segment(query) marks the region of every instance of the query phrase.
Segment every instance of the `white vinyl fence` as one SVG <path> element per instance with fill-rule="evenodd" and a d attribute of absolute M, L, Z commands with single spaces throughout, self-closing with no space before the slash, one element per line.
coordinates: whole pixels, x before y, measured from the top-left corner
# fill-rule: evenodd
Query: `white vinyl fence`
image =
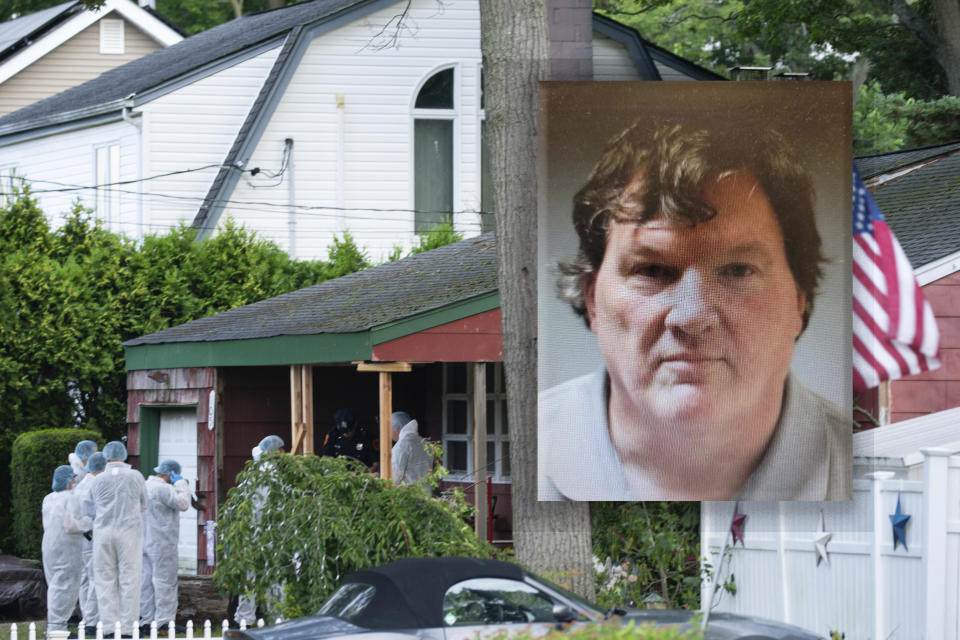
<path fill-rule="evenodd" d="M 879 471 L 876 459 L 865 469 L 863 458 L 854 473 L 854 499 L 850 502 L 740 502 L 739 511 L 747 516 L 743 529 L 743 543 L 733 547 L 721 568 L 720 582 L 733 575 L 736 593 L 711 592 L 708 583 L 701 589 L 704 603 L 712 598 L 715 610 L 759 616 L 795 624 L 826 637 L 830 631 L 844 632 L 849 640 L 960 639 L 960 457 L 945 449 L 922 449 L 910 464 Z M 715 568 L 730 528 L 734 502 L 703 502 L 702 506 L 701 547 Z M 907 546 L 894 544 L 892 520 L 899 499 L 901 513 L 911 516 L 904 529 Z M 817 541 L 824 543 L 828 558 L 818 563 Z"/>
<path fill-rule="evenodd" d="M 202 629 L 202 635 L 195 635 L 195 627 L 193 621 L 188 621 L 185 626 L 185 637 L 189 640 L 222 640 L 230 628 L 228 620 L 223 620 L 219 628 L 220 635 L 213 636 L 213 627 L 210 620 L 205 620 Z M 117 622 L 112 634 L 108 633 L 105 635 L 102 623 L 97 623 L 95 635 L 85 636 L 84 621 L 78 624 L 77 640 L 100 640 L 121 639 L 121 624 Z M 155 621 L 151 625 L 149 636 L 144 636 L 144 640 L 157 640 L 166 639 L 173 640 L 177 637 L 173 621 L 167 624 L 159 625 Z M 69 635 L 69 631 L 48 631 L 46 637 L 50 640 L 66 640 Z M 31 622 L 28 627 L 26 640 L 38 640 L 37 635 L 36 624 Z M 19 629 L 15 622 L 10 629 L 10 640 L 19 640 Z M 140 636 L 138 628 L 134 628 L 132 639 L 138 640 Z M 263 627 L 265 623 L 262 618 L 257 620 L 257 627 Z M 244 631 L 247 627 L 246 622 L 242 621 L 238 628 Z M 278 624 L 283 621 L 278 617 L 274 623 Z"/>

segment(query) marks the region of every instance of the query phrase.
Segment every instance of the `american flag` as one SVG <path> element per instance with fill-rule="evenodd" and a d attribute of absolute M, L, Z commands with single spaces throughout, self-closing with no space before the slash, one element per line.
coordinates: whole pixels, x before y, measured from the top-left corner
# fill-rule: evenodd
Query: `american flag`
<path fill-rule="evenodd" d="M 915 278 L 909 261 L 854 167 L 853 180 L 853 386 L 856 393 L 879 385 L 882 381 L 895 379 L 939 367 L 939 335 L 933 312 Z"/>

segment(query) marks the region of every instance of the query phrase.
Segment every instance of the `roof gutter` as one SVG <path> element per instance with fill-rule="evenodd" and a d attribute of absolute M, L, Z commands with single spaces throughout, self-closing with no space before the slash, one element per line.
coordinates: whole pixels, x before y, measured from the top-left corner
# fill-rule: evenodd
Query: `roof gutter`
<path fill-rule="evenodd" d="M 4 146 L 12 143 L 73 129 L 83 128 L 115 119 L 123 119 L 123 109 L 133 105 L 129 98 L 123 98 L 94 106 L 60 113 L 37 119 L 0 126 L 0 146 Z"/>

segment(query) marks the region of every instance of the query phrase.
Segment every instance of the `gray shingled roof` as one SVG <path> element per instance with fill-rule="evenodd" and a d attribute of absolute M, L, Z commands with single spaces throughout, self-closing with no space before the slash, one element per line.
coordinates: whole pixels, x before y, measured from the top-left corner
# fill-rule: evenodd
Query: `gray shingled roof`
<path fill-rule="evenodd" d="M 951 153 L 960 149 L 960 141 L 950 143 L 913 149 L 860 156 L 854 159 L 862 180 L 867 180 L 885 173 L 889 173 L 938 156 Z"/>
<path fill-rule="evenodd" d="M 124 346 L 252 339 L 288 335 L 311 335 L 329 333 L 354 333 L 497 291 L 497 261 L 495 236 L 491 232 L 470 239 L 305 288 L 252 304 L 124 342 Z"/>
<path fill-rule="evenodd" d="M 248 15 L 187 38 L 178 43 L 108 71 L 85 83 L 33 104 L 0 118 L 0 127 L 17 123 L 40 120 L 66 112 L 93 107 L 126 98 L 180 77 L 197 68 L 249 47 L 281 35 L 296 26 L 330 15 L 365 0 L 311 0 L 299 4 Z"/>
<path fill-rule="evenodd" d="M 872 191 L 874 199 L 900 243 L 914 268 L 918 268 L 960 250 L 960 143 L 955 143 L 951 154 L 940 158 L 928 165 L 881 185 Z M 903 167 L 902 159 L 896 159 L 899 167 Z"/>

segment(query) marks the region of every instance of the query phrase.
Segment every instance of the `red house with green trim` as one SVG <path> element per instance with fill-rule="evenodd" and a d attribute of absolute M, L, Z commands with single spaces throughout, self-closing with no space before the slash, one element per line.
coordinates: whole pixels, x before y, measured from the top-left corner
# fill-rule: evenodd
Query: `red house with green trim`
<path fill-rule="evenodd" d="M 282 435 L 290 452 L 319 452 L 336 408 L 348 407 L 376 438 L 381 411 L 404 410 L 419 421 L 421 435 L 441 444 L 451 481 L 473 485 L 476 455 L 492 480 L 494 539 L 510 538 L 509 468 L 509 430 L 506 411 L 495 238 L 487 234 L 125 342 L 128 396 L 128 445 L 133 465 L 147 471 L 163 458 L 176 458 L 183 464 L 185 477 L 197 477 L 197 494 L 206 505 L 206 512 L 187 511 L 197 519 L 181 527 L 181 572 L 210 573 L 212 566 L 204 536 L 205 521 L 216 521 L 217 510 L 254 447 L 266 434 Z M 477 421 L 486 424 L 485 433 L 473 430 Z"/>

